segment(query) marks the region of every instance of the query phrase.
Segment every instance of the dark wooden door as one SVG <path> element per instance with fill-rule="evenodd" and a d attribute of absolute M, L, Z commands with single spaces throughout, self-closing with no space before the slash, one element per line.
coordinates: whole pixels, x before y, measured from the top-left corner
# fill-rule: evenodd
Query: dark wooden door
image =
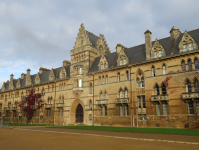
<path fill-rule="evenodd" d="M 76 123 L 83 123 L 83 108 L 80 103 L 77 107 L 76 112 Z"/>

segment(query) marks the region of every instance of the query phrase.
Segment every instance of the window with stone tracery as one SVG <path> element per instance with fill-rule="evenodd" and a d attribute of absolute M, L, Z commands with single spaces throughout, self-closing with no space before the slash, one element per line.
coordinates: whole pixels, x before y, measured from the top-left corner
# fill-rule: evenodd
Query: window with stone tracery
<path fill-rule="evenodd" d="M 138 71 L 136 80 L 137 84 L 137 88 L 144 88 L 145 87 L 145 83 L 144 76 L 143 72 L 141 71 L 142 70 Z"/>

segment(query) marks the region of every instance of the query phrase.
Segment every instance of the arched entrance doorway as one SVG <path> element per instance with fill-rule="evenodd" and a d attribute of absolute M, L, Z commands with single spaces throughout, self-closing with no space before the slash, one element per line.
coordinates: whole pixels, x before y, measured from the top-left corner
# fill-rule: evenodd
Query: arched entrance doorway
<path fill-rule="evenodd" d="M 81 104 L 78 104 L 76 111 L 76 123 L 83 123 L 83 108 Z"/>

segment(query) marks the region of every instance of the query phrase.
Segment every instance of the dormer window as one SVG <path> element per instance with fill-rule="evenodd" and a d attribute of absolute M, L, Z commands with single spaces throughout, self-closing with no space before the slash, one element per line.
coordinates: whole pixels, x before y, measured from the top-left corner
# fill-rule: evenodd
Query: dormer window
<path fill-rule="evenodd" d="M 189 50 L 193 50 L 193 43 L 189 43 Z"/>
<path fill-rule="evenodd" d="M 126 65 L 126 59 L 124 59 L 124 65 Z"/>
<path fill-rule="evenodd" d="M 183 52 L 186 52 L 187 50 L 187 45 L 185 43 L 183 46 Z"/>
<path fill-rule="evenodd" d="M 103 69 L 103 64 L 101 64 L 101 69 Z"/>
<path fill-rule="evenodd" d="M 162 50 L 159 50 L 159 57 L 162 57 Z"/>
<path fill-rule="evenodd" d="M 120 63 L 120 65 L 123 65 L 122 60 L 121 58 Z"/>
<path fill-rule="evenodd" d="M 157 51 L 154 51 L 154 58 L 157 58 Z"/>
<path fill-rule="evenodd" d="M 106 62 L 104 65 L 104 69 L 106 69 Z"/>

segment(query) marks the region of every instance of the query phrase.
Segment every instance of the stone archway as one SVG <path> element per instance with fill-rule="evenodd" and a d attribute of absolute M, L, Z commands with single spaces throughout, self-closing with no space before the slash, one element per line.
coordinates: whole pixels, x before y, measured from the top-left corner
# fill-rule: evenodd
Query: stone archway
<path fill-rule="evenodd" d="M 84 121 L 84 111 L 85 113 L 84 109 L 84 105 L 83 103 L 80 99 L 76 99 L 72 104 L 71 106 L 70 117 L 70 123 L 72 124 L 79 123 L 83 123 Z"/>
<path fill-rule="evenodd" d="M 76 122 L 77 123 L 83 123 L 83 108 L 81 104 L 78 104 L 76 111 L 76 120 L 75 118 Z"/>

